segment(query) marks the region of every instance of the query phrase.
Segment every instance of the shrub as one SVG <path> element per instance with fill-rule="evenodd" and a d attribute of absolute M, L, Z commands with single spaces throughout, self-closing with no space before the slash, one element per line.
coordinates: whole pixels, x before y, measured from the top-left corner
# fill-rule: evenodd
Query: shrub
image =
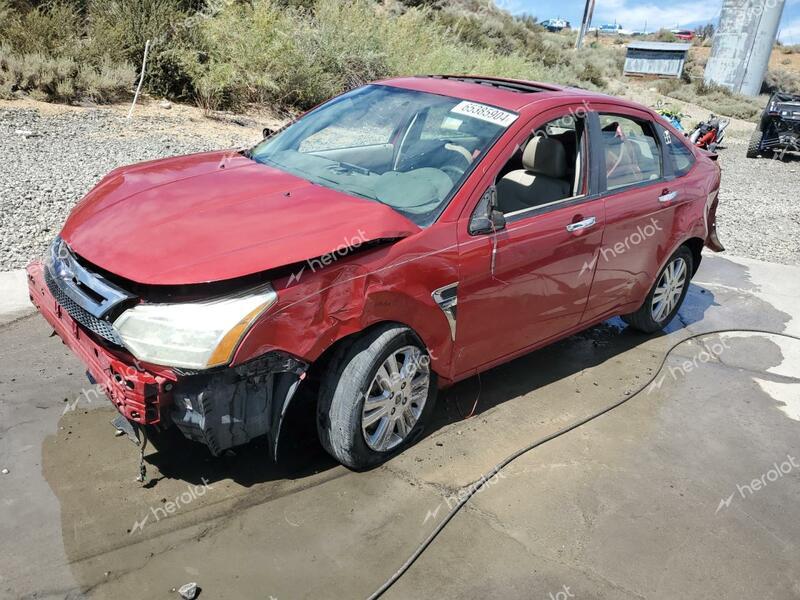
<path fill-rule="evenodd" d="M 0 99 L 9 100 L 14 98 L 13 89 L 11 82 L 3 80 L 0 73 Z"/>
<path fill-rule="evenodd" d="M 104 51 L 94 56 L 89 51 L 91 44 L 86 35 L 82 3 L 73 0 L 72 4 L 59 0 L 26 10 L 14 9 L 8 0 L 0 0 L 0 81 L 3 96 L 10 97 L 16 92 L 26 93 L 37 99 L 70 102 L 83 97 L 103 102 L 116 100 L 126 96 L 135 76 L 132 67 L 126 63 L 112 62 L 106 54 L 115 47 L 108 45 Z"/>
<path fill-rule="evenodd" d="M 764 110 L 760 100 L 734 94 L 726 88 L 711 84 L 707 84 L 700 78 L 693 84 L 683 84 L 674 79 L 671 83 L 661 82 L 656 86 L 660 92 L 673 98 L 704 107 L 710 111 L 720 115 L 748 120 L 752 120 Z"/>
<path fill-rule="evenodd" d="M 148 60 L 146 81 L 148 90 L 155 94 L 180 98 L 188 97 L 191 93 L 191 78 L 182 66 L 179 56 L 182 51 L 192 45 L 195 22 L 201 18 L 196 12 L 194 18 L 174 0 L 90 0 L 87 11 L 90 41 L 85 53 L 91 63 L 100 66 L 107 58 L 114 62 L 141 65 L 146 42 L 150 39 L 151 45 Z"/>
<path fill-rule="evenodd" d="M 25 0 L 0 0 L 0 43 L 4 43 L 0 85 L 4 96 L 19 91 L 63 102 L 84 96 L 103 103 L 124 96 L 133 85 L 147 39 L 152 40 L 144 86 L 148 92 L 176 99 L 193 99 L 205 109 L 236 108 L 251 103 L 269 103 L 292 111 L 309 108 L 331 96 L 369 81 L 393 75 L 429 73 L 476 73 L 555 82 L 601 90 L 621 73 L 625 49 L 598 45 L 575 52 L 573 35 L 546 32 L 532 17 L 515 17 L 484 0 L 414 0 L 377 2 L 370 0 L 56 0 L 31 9 Z"/>
<path fill-rule="evenodd" d="M 787 70 L 779 69 L 768 69 L 762 88 L 763 93 L 772 93 L 780 91 L 800 94 L 800 76 Z"/>
<path fill-rule="evenodd" d="M 200 21 L 197 26 L 198 45 L 182 54 L 181 63 L 189 73 L 197 100 L 207 108 L 228 108 L 250 102 L 309 103 L 308 95 L 315 99 L 318 93 L 314 88 L 314 76 L 322 72 L 321 65 L 315 65 L 313 55 L 299 53 L 295 38 L 302 23 L 296 8 L 281 9 L 269 2 L 259 1 L 250 6 L 241 4 L 228 4 L 213 18 Z"/>
<path fill-rule="evenodd" d="M 114 64 L 107 61 L 96 67 L 89 65 L 80 65 L 73 57 L 50 57 L 41 53 L 16 54 L 7 46 L 0 46 L 0 86 L 3 97 L 13 97 L 14 92 L 25 92 L 35 99 L 68 102 L 81 98 L 91 99 L 100 102 L 108 102 L 117 100 L 127 96 L 135 78 L 135 71 L 128 65 Z"/>
<path fill-rule="evenodd" d="M 654 36 L 657 41 L 666 42 L 677 42 L 678 40 L 675 34 L 667 30 L 662 29 L 657 32 Z"/>
<path fill-rule="evenodd" d="M 108 59 L 104 59 L 97 67 L 83 66 L 79 69 L 76 81 L 81 96 L 96 102 L 103 103 L 112 102 L 125 97 L 130 93 L 137 76 L 135 69 L 129 64 L 115 63 Z"/>
<path fill-rule="evenodd" d="M 559 75 L 542 64 L 489 47 L 476 47 L 453 35 L 452 26 L 438 20 L 428 8 L 410 8 L 390 19 L 384 13 L 385 9 L 367 0 L 347 1 L 317 0 L 313 11 L 282 7 L 267 0 L 256 0 L 250 5 L 227 5 L 215 18 L 202 21 L 198 26 L 202 49 L 186 53 L 184 61 L 193 78 L 197 101 L 206 108 L 226 108 L 250 102 L 270 102 L 286 108 L 308 108 L 334 95 L 372 80 L 392 75 L 428 73 L 483 73 L 525 78 L 552 79 Z"/>
<path fill-rule="evenodd" d="M 34 8 L 25 12 L 13 10 L 9 1 L 5 0 L 0 3 L 0 43 L 6 44 L 20 54 L 34 53 L 55 54 L 72 54 L 79 48 L 81 31 L 78 14 L 68 3 L 58 1 Z"/>
<path fill-rule="evenodd" d="M 656 84 L 656 88 L 659 94 L 668 96 L 680 89 L 683 85 L 679 79 L 665 79 L 660 81 Z"/>

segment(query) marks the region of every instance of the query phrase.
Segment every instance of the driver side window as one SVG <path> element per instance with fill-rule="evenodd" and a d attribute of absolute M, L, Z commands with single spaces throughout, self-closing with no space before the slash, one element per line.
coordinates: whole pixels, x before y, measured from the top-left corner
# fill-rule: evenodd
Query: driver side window
<path fill-rule="evenodd" d="M 586 181 L 587 150 L 585 118 L 570 113 L 544 124 L 532 133 L 531 137 L 515 154 L 500 172 L 496 184 L 498 209 L 505 215 L 511 215 L 583 195 Z"/>

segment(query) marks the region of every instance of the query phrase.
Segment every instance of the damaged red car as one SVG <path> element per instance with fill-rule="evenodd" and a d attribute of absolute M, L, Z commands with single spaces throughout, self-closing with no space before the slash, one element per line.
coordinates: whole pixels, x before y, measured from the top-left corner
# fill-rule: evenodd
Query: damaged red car
<path fill-rule="evenodd" d="M 576 89 L 488 77 L 420 76 L 381 81 L 332 99 L 247 151 L 203 153 L 114 169 L 74 208 L 45 260 L 28 266 L 30 298 L 62 339 L 86 365 L 90 379 L 100 384 L 123 417 L 137 429 L 175 427 L 216 454 L 264 435 L 276 455 L 282 422 L 299 389 L 313 394 L 320 442 L 339 462 L 358 470 L 378 464 L 414 442 L 430 418 L 438 390 L 619 314 L 640 331 L 655 332 L 668 324 L 680 308 L 705 246 L 722 251 L 714 227 L 721 173 L 713 155 L 687 145 L 683 136 L 653 111 L 629 102 Z"/>

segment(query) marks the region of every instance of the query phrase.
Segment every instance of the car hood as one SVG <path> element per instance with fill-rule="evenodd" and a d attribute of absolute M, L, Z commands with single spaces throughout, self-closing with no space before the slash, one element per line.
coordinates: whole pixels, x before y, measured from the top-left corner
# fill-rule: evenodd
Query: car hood
<path fill-rule="evenodd" d="M 143 163 L 112 171 L 75 207 L 60 234 L 76 254 L 100 268 L 136 283 L 162 285 L 195 284 L 231 279 L 303 261 L 379 239 L 406 237 L 420 230 L 417 225 L 383 204 L 332 190 L 246 158 L 236 152 L 212 152 Z"/>

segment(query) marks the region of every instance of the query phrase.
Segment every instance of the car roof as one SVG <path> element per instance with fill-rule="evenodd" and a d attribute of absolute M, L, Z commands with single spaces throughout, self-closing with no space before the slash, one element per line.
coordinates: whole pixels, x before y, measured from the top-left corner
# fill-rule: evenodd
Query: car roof
<path fill-rule="evenodd" d="M 430 75 L 393 78 L 375 82 L 377 84 L 448 96 L 474 102 L 483 103 L 507 110 L 522 113 L 527 108 L 535 104 L 537 112 L 565 103 L 581 101 L 610 103 L 641 110 L 653 114 L 652 110 L 637 103 L 620 98 L 576 88 L 523 80 L 473 75 Z"/>

